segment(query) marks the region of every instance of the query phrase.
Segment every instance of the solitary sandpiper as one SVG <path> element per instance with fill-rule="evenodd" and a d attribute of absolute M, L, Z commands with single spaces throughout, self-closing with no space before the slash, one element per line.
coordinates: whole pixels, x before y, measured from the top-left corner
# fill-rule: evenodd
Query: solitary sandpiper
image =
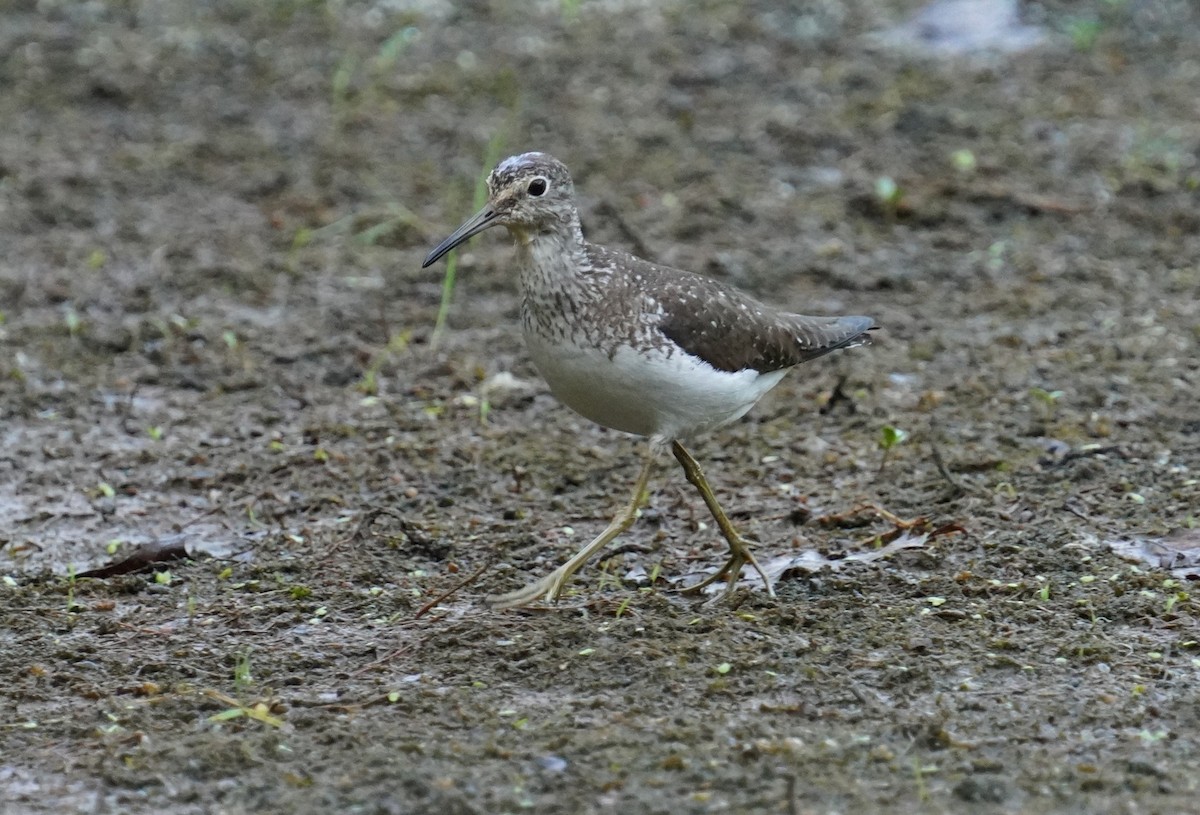
<path fill-rule="evenodd" d="M 583 235 L 567 166 L 545 153 L 531 152 L 505 159 L 488 175 L 486 205 L 429 253 L 422 266 L 426 268 L 480 231 L 503 224 L 515 240 L 521 290 L 523 331 L 532 359 L 557 398 L 582 415 L 606 427 L 649 438 L 649 446 L 630 501 L 602 533 L 551 574 L 513 592 L 486 598 L 492 608 L 519 607 L 543 598 L 556 601 L 575 571 L 634 523 L 655 461 L 668 445 L 708 507 L 729 547 L 729 558 L 722 569 L 692 588 L 699 589 L 726 575 L 731 591 L 746 564 L 754 568 L 773 597 L 772 583 L 718 503 L 699 466 L 680 441 L 726 425 L 741 417 L 794 366 L 838 349 L 865 344 L 875 321 L 866 316 L 812 317 L 779 311 L 713 279 L 649 262 L 627 253 L 590 244 Z"/>

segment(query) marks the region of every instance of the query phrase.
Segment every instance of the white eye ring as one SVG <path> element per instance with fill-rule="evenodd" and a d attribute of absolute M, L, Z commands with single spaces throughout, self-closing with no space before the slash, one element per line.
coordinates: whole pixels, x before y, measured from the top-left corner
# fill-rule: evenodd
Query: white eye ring
<path fill-rule="evenodd" d="M 530 195 L 535 197 L 539 197 L 545 194 L 549 187 L 549 181 L 544 177 L 539 176 L 530 181 L 527 190 Z"/>

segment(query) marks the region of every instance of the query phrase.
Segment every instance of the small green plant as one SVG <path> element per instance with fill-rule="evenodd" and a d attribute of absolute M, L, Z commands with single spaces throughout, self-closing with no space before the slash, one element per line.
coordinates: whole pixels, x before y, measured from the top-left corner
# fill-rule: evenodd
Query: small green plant
<path fill-rule="evenodd" d="M 372 62 L 372 71 L 377 75 L 381 75 L 393 69 L 398 59 L 408 45 L 418 38 L 421 30 L 415 26 L 404 26 L 396 31 L 386 40 L 379 47 Z"/>
<path fill-rule="evenodd" d="M 384 208 L 387 217 L 355 234 L 354 239 L 357 243 L 366 246 L 372 246 L 394 233 L 401 228 L 415 231 L 422 229 L 420 218 L 410 210 L 397 202 L 388 202 Z"/>
<path fill-rule="evenodd" d="M 401 353 L 407 349 L 411 340 L 412 332 L 407 329 L 393 333 L 390 337 L 387 345 L 373 356 L 362 376 L 356 386 L 357 390 L 367 396 L 373 396 L 378 395 L 378 382 L 379 374 L 383 366 L 391 359 L 392 355 Z"/>
<path fill-rule="evenodd" d="M 895 217 L 903 201 L 904 193 L 895 180 L 889 176 L 881 176 L 876 180 L 874 192 L 876 200 L 883 211 L 888 217 Z"/>
<path fill-rule="evenodd" d="M 999 482 L 995 487 L 995 491 L 1002 494 L 1011 500 L 1016 500 L 1018 496 L 1015 486 L 1010 482 Z"/>
<path fill-rule="evenodd" d="M 1041 403 L 1052 407 L 1057 405 L 1058 402 L 1065 393 L 1060 390 L 1048 391 L 1039 387 L 1034 387 L 1030 389 L 1029 393 L 1032 398 Z"/>
<path fill-rule="evenodd" d="M 974 174 L 977 164 L 974 153 L 968 149 L 961 149 L 953 152 L 951 156 L 951 160 L 952 164 L 957 171 L 964 175 Z"/>
<path fill-rule="evenodd" d="M 71 338 L 77 338 L 82 328 L 82 319 L 76 310 L 72 307 L 67 307 L 64 313 L 64 323 Z"/>
<path fill-rule="evenodd" d="M 930 796 L 928 786 L 925 781 L 925 775 L 936 771 L 932 768 L 928 768 L 923 765 L 919 757 L 914 757 L 911 764 L 918 799 L 924 802 L 929 800 Z"/>
<path fill-rule="evenodd" d="M 271 713 L 271 706 L 266 702 L 258 702 L 253 705 L 244 705 L 236 699 L 214 690 L 206 690 L 203 694 L 228 706 L 226 709 L 209 717 L 210 722 L 218 724 L 245 717 L 269 726 L 279 728 L 283 726 L 284 721 Z"/>
<path fill-rule="evenodd" d="M 235 688 L 240 692 L 244 691 L 252 684 L 253 680 L 251 669 L 250 650 L 248 649 L 238 654 L 235 664 L 233 676 Z"/>
<path fill-rule="evenodd" d="M 1075 50 L 1085 53 L 1093 50 L 1104 26 L 1099 19 L 1081 17 L 1073 17 L 1066 22 L 1066 31 L 1071 40 Z"/>
<path fill-rule="evenodd" d="M 445 273 L 443 279 L 441 298 L 430 343 L 434 349 L 438 346 L 443 335 L 456 283 L 457 263 L 457 249 L 450 252 L 446 259 Z"/>
<path fill-rule="evenodd" d="M 351 54 L 346 54 L 339 62 L 335 68 L 330 83 L 331 89 L 332 105 L 336 118 L 341 119 L 349 95 L 349 91 L 358 63 L 358 58 Z"/>
<path fill-rule="evenodd" d="M 884 425 L 881 429 L 878 443 L 880 448 L 883 452 L 879 469 L 878 475 L 882 475 L 891 454 L 892 450 L 907 440 L 909 436 L 908 432 L 904 430 L 891 425 Z"/>
<path fill-rule="evenodd" d="M 1007 262 L 1006 258 L 1009 253 L 1008 241 L 998 240 L 989 245 L 986 253 L 987 257 L 986 261 L 989 272 L 998 273 L 1004 269 Z"/>
<path fill-rule="evenodd" d="M 1056 416 L 1060 399 L 1064 396 L 1064 392 L 1060 390 L 1047 390 L 1040 387 L 1034 387 L 1029 390 L 1029 395 L 1035 407 L 1035 413 L 1045 420 L 1051 420 Z"/>

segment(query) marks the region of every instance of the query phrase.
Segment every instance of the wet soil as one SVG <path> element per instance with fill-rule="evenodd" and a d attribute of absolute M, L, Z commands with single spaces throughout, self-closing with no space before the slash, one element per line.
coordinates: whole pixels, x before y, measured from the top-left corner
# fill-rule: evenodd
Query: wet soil
<path fill-rule="evenodd" d="M 1116 557 L 1110 542 L 1172 538 L 1192 548 L 1200 494 L 1200 107 L 1200 16 L 1189 2 L 1033 3 L 1024 16 L 1049 34 L 1044 46 L 1021 54 L 935 58 L 882 45 L 874 36 L 916 9 L 914 3 L 721 4 L 385 3 L 220 0 L 212 3 L 13 2 L 0 22 L 0 633 L 0 797 L 5 812 L 815 812 L 1192 812 L 1200 799 L 1200 638 L 1192 573 Z M 553 567 L 601 529 L 627 496 L 641 456 L 639 442 L 592 425 L 555 403 L 527 360 L 517 326 L 518 297 L 504 235 L 490 232 L 463 250 L 446 331 L 433 341 L 445 267 L 419 270 L 424 253 L 471 212 L 475 181 L 494 155 L 549 150 L 572 166 L 589 237 L 722 279 L 796 312 L 873 314 L 884 327 L 874 344 L 796 370 L 743 421 L 694 445 L 719 495 L 764 561 L 819 554 L 820 566 L 783 570 L 774 601 L 749 579 L 729 601 L 708 602 L 678 589 L 721 562 L 723 548 L 697 496 L 665 460 L 640 521 L 553 606 L 494 613 L 481 600 Z M 147 544 L 182 546 L 192 557 L 105 579 L 79 576 Z M 914 520 L 908 547 L 863 560 Z M 908 434 L 884 455 L 885 427 Z"/>

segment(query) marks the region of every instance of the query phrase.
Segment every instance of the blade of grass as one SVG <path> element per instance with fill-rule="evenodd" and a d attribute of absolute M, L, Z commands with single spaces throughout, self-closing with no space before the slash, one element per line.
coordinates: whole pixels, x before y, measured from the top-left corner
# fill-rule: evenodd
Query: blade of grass
<path fill-rule="evenodd" d="M 457 266 L 457 249 L 447 254 L 446 271 L 443 280 L 441 300 L 430 342 L 431 347 L 436 349 L 443 334 L 454 292 Z M 474 192 L 472 212 L 478 211 L 485 204 L 487 195 L 486 179 L 489 173 L 498 161 L 506 140 L 507 126 L 497 130 L 488 143 L 485 149 L 482 172 L 477 180 Z"/>

